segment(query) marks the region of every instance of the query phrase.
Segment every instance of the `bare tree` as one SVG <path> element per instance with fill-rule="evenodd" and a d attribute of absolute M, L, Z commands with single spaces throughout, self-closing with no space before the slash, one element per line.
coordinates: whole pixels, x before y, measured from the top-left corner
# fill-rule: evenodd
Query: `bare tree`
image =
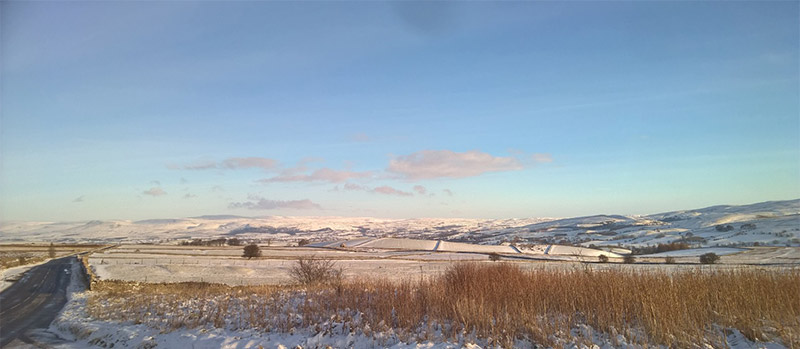
<path fill-rule="evenodd" d="M 261 255 L 261 251 L 258 245 L 253 243 L 246 246 L 244 248 L 242 257 L 246 257 L 250 259 L 254 257 L 260 257 Z"/>
<path fill-rule="evenodd" d="M 705 264 L 715 264 L 720 258 L 717 254 L 710 252 L 705 254 L 704 254 L 699 257 L 700 263 Z"/>
<path fill-rule="evenodd" d="M 298 283 L 305 285 L 328 284 L 336 284 L 342 281 L 343 276 L 343 272 L 341 268 L 337 268 L 336 264 L 333 260 L 324 258 L 300 257 L 290 269 L 289 274 L 292 279 Z"/>

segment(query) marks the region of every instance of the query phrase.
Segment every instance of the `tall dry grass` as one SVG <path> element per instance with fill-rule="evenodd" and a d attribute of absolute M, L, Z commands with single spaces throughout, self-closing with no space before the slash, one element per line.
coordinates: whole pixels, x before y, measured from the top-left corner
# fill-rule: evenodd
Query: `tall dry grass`
<path fill-rule="evenodd" d="M 501 263 L 456 264 L 439 277 L 392 282 L 379 279 L 350 280 L 333 285 L 304 288 L 293 286 L 234 287 L 197 283 L 175 284 L 143 284 L 116 282 L 99 282 L 89 302 L 90 315 L 100 319 L 131 320 L 168 330 L 180 327 L 212 326 L 230 328 L 258 328 L 267 331 L 287 331 L 310 326 L 323 331 L 332 330 L 369 332 L 391 329 L 403 340 L 452 339 L 479 339 L 491 344 L 511 346 L 519 339 L 555 346 L 578 326 L 587 325 L 614 340 L 617 334 L 623 334 L 628 342 L 686 347 L 707 343 L 717 347 L 726 347 L 723 329 L 735 328 L 752 340 L 779 340 L 788 346 L 800 346 L 800 270 L 698 270 L 669 273 L 637 271 L 622 269 L 523 270 L 513 264 Z M 578 335 L 577 341 L 591 341 Z"/>

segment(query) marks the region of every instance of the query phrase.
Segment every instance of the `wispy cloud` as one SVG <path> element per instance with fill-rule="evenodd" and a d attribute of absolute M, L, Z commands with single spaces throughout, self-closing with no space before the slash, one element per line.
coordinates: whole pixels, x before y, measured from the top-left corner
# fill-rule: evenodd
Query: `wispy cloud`
<path fill-rule="evenodd" d="M 551 163 L 553 162 L 553 158 L 550 154 L 542 153 L 535 153 L 530 155 L 530 160 L 534 162 L 535 163 Z"/>
<path fill-rule="evenodd" d="M 381 186 L 375 188 L 371 190 L 371 192 L 388 195 L 407 196 L 412 196 L 413 194 L 409 192 L 402 191 L 389 186 Z"/>
<path fill-rule="evenodd" d="M 197 162 L 189 164 L 183 165 L 177 165 L 173 164 L 167 165 L 167 168 L 172 169 L 195 170 L 202 170 L 217 169 L 218 167 L 215 162 L 207 161 L 200 161 L 202 162 Z"/>
<path fill-rule="evenodd" d="M 449 189 L 443 189 L 442 192 L 448 196 L 452 196 L 451 197 L 455 194 Z"/>
<path fill-rule="evenodd" d="M 269 170 L 274 169 L 278 164 L 276 160 L 267 158 L 257 157 L 237 157 L 235 158 L 229 158 L 223 161 L 220 166 L 224 168 L 233 169 L 258 168 Z"/>
<path fill-rule="evenodd" d="M 413 188 L 414 191 L 421 195 L 425 195 L 427 193 L 427 189 L 423 186 L 419 185 L 415 185 Z"/>
<path fill-rule="evenodd" d="M 266 170 L 272 170 L 276 168 L 278 164 L 277 160 L 260 157 L 233 157 L 224 160 L 218 163 L 213 161 L 205 161 L 184 165 L 168 165 L 168 169 L 199 170 L 222 169 L 241 169 L 258 168 Z"/>
<path fill-rule="evenodd" d="M 341 183 L 352 179 L 364 178 L 372 176 L 372 172 L 361 172 L 342 170 L 344 171 L 329 169 L 331 168 L 324 168 L 313 171 L 309 174 L 282 174 L 274 177 L 257 180 L 262 183 L 281 182 L 320 182 Z"/>
<path fill-rule="evenodd" d="M 162 188 L 158 187 L 153 187 L 148 190 L 143 191 L 142 194 L 147 195 L 154 196 L 154 197 L 166 195 L 167 194 Z"/>
<path fill-rule="evenodd" d="M 476 176 L 489 172 L 496 172 L 520 170 L 524 168 L 523 164 L 517 159 L 513 157 L 500 157 L 475 150 L 460 153 L 448 150 L 424 150 L 409 155 L 399 156 L 391 160 L 387 171 L 397 174 L 407 179 L 460 178 Z"/>
<path fill-rule="evenodd" d="M 365 191 L 370 189 L 364 186 L 352 183 L 345 183 L 344 186 L 344 190 L 353 191 Z"/>
<path fill-rule="evenodd" d="M 75 203 L 83 202 L 84 200 L 84 196 L 82 195 L 78 197 L 73 200 L 71 201 Z"/>
<path fill-rule="evenodd" d="M 357 184 L 351 183 L 345 183 L 343 187 L 344 191 L 362 191 L 374 193 L 387 195 L 406 196 L 413 196 L 413 193 L 397 189 L 386 185 L 373 188 Z"/>
<path fill-rule="evenodd" d="M 155 186 L 159 186 L 161 185 L 160 181 L 156 180 L 152 180 L 151 182 L 150 180 L 150 184 Z"/>
<path fill-rule="evenodd" d="M 357 133 L 355 134 L 354 134 L 349 137 L 351 141 L 358 142 L 369 142 L 371 139 L 367 134 L 363 133 Z"/>
<path fill-rule="evenodd" d="M 243 208 L 253 210 L 267 210 L 280 209 L 284 208 L 301 210 L 316 209 L 321 209 L 320 205 L 317 204 L 308 199 L 300 200 L 290 200 L 286 201 L 280 200 L 271 200 L 259 197 L 250 196 L 250 201 L 240 202 L 233 202 L 228 205 L 229 208 L 234 209 L 239 209 Z"/>
<path fill-rule="evenodd" d="M 189 193 L 188 193 L 183 196 L 184 200 L 185 199 L 195 198 L 196 196 L 196 195 Z"/>

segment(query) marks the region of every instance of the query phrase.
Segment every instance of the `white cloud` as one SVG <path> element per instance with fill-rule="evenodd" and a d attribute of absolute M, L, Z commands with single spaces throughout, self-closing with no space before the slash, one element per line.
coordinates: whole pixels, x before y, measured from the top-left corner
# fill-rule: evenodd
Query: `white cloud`
<path fill-rule="evenodd" d="M 475 150 L 460 153 L 447 150 L 424 150 L 409 155 L 399 156 L 391 160 L 387 170 L 408 179 L 455 178 L 460 178 L 476 176 L 489 172 L 513 171 L 524 169 L 522 163 L 513 157 L 498 157 Z"/>

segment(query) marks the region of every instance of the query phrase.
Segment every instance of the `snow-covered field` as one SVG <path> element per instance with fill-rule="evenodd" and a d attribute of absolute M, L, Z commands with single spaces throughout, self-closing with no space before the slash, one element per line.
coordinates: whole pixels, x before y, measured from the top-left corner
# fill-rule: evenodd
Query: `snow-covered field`
<path fill-rule="evenodd" d="M 739 248 L 735 248 L 716 247 L 712 248 L 703 248 L 680 250 L 664 252 L 638 256 L 644 258 L 671 257 L 698 257 L 701 255 L 708 253 L 713 253 L 722 256 L 745 252 L 749 249 Z"/>
<path fill-rule="evenodd" d="M 751 264 L 785 267 L 800 266 L 800 247 L 710 248 L 691 249 L 636 256 L 638 261 L 646 264 L 622 265 L 618 254 L 586 248 L 556 245 L 539 245 L 517 251 L 508 246 L 490 246 L 467 244 L 455 244 L 442 241 L 396 239 L 365 239 L 355 243 L 346 243 L 349 247 L 336 249 L 325 247 L 283 247 L 261 246 L 262 258 L 248 259 L 242 257 L 242 247 L 221 246 L 211 247 L 156 245 L 123 245 L 92 254 L 88 261 L 101 279 L 147 282 L 174 282 L 197 281 L 236 285 L 283 284 L 290 281 L 289 270 L 299 256 L 332 259 L 348 278 L 365 277 L 386 278 L 396 280 L 438 275 L 455 261 L 489 261 L 488 254 L 501 249 L 503 258 L 526 268 L 565 268 L 586 267 L 585 262 L 592 262 L 589 267 L 598 268 L 677 269 L 696 268 L 699 262 L 698 256 L 712 251 L 722 257 L 717 267 L 736 268 Z M 597 264 L 599 254 L 609 256 L 614 263 Z M 449 246 L 461 252 L 441 252 L 435 247 Z M 677 264 L 664 264 L 667 256 L 673 257 Z M 320 243 L 319 246 L 328 246 L 334 243 Z M 338 240 L 334 245 L 341 246 L 342 242 Z"/>
<path fill-rule="evenodd" d="M 391 326 L 371 328 L 357 315 L 353 317 L 333 317 L 323 322 L 303 326 L 299 309 L 303 304 L 304 292 L 283 300 L 282 316 L 298 326 L 267 328 L 254 328 L 243 326 L 240 321 L 232 317 L 224 318 L 217 326 L 179 327 L 170 329 L 168 324 L 171 318 L 186 318 L 187 312 L 201 305 L 195 299 L 174 304 L 173 312 L 154 317 L 154 323 L 136 323 L 132 321 L 119 321 L 99 320 L 89 315 L 87 303 L 91 293 L 84 288 L 78 263 L 74 263 L 71 282 L 68 292 L 68 303 L 48 329 L 60 339 L 53 340 L 51 335 L 41 334 L 42 338 L 32 335 L 33 339 L 51 348 L 228 348 L 232 349 L 247 348 L 486 348 L 495 346 L 489 345 L 486 338 L 477 338 L 468 333 L 460 333 L 453 337 L 443 336 L 434 324 L 432 333 L 425 335 L 430 339 L 420 340 L 415 334 L 399 331 Z M 561 348 L 639 348 L 643 346 L 630 343 L 628 339 L 638 336 L 636 332 L 627 332 L 611 335 L 600 332 L 587 325 L 579 325 L 567 333 L 554 333 L 549 337 Z M 717 329 L 723 335 L 712 342 L 698 345 L 707 347 L 754 348 L 786 348 L 782 344 L 775 342 L 752 342 L 736 329 Z M 246 305 L 252 302 L 251 296 L 230 294 L 216 301 L 209 299 L 208 304 L 224 303 L 231 309 L 242 309 L 232 311 L 227 314 L 239 314 L 254 311 Z M 516 340 L 513 347 L 526 348 L 535 346 L 527 340 Z M 157 322 L 162 316 L 167 323 Z M 108 305 L 98 303 L 101 310 Z"/>

